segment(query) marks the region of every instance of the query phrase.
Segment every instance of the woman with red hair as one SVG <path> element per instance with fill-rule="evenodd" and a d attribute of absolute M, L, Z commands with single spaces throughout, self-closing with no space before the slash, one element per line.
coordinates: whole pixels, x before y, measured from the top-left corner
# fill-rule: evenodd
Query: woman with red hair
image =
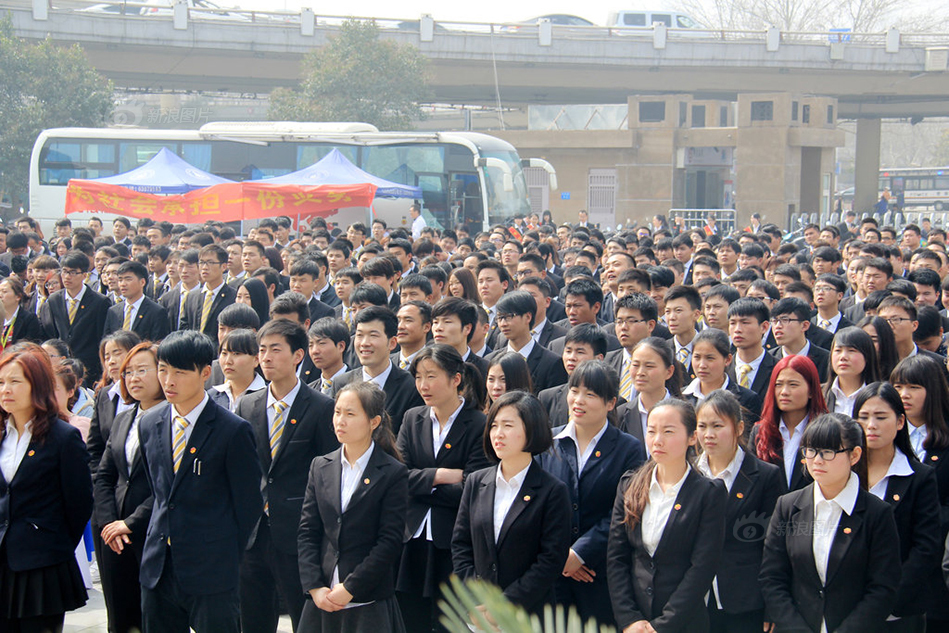
<path fill-rule="evenodd" d="M 36 344 L 19 344 L 0 357 L 0 514 L 0 631 L 62 631 L 65 612 L 84 606 L 87 596 L 74 553 L 92 511 L 93 499 L 87 452 L 79 430 L 59 418 L 59 406 L 55 398 L 54 375 L 48 356 Z"/>
<path fill-rule="evenodd" d="M 828 411 L 822 391 L 818 372 L 812 360 L 806 356 L 793 355 L 782 358 L 774 367 L 764 401 L 760 421 L 755 425 L 751 437 L 751 444 L 759 459 L 783 468 L 790 492 L 804 487 L 808 482 L 799 454 L 800 441 L 808 422 Z"/>

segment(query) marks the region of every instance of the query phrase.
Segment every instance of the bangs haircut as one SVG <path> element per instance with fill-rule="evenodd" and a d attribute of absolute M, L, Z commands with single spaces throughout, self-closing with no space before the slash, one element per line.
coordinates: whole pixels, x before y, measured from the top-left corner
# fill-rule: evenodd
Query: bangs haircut
<path fill-rule="evenodd" d="M 576 343 L 590 345 L 594 355 L 606 356 L 608 345 L 606 334 L 596 325 L 589 323 L 582 323 L 575 326 L 569 330 L 564 339 L 565 345 L 569 343 Z"/>
<path fill-rule="evenodd" d="M 619 377 L 615 369 L 603 360 L 588 360 L 583 362 L 574 370 L 569 379 L 568 384 L 569 389 L 582 387 L 595 394 L 606 403 L 617 399 L 619 394 Z"/>
<path fill-rule="evenodd" d="M 255 333 L 249 329 L 236 329 L 227 333 L 220 343 L 220 348 L 221 352 L 227 351 L 233 353 L 257 356 L 259 349 Z"/>
<path fill-rule="evenodd" d="M 204 333 L 193 330 L 171 332 L 159 345 L 157 355 L 158 361 L 179 370 L 192 371 L 201 371 L 205 367 L 210 367 L 215 357 L 215 350 L 212 340 Z"/>
<path fill-rule="evenodd" d="M 549 450 L 553 439 L 547 411 L 537 398 L 531 394 L 521 391 L 511 391 L 504 394 L 493 404 L 488 413 L 483 435 L 483 448 L 485 455 L 489 461 L 496 464 L 500 462 L 494 450 L 490 437 L 490 430 L 499 411 L 506 407 L 513 407 L 517 412 L 524 426 L 525 438 L 525 444 L 523 451 L 536 456 Z"/>

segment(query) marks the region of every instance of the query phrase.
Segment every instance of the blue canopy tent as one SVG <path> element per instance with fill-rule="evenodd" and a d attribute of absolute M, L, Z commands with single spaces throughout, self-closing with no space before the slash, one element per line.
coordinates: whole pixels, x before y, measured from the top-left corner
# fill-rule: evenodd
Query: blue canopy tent
<path fill-rule="evenodd" d="M 334 148 L 331 152 L 312 165 L 294 172 L 260 181 L 270 184 L 315 185 L 338 185 L 371 184 L 377 187 L 376 197 L 421 199 L 422 191 L 420 187 L 400 184 L 377 177 L 359 168 L 346 158 L 339 150 Z"/>
<path fill-rule="evenodd" d="M 233 183 L 234 181 L 211 174 L 195 167 L 166 148 L 162 148 L 154 157 L 144 164 L 132 170 L 113 176 L 95 179 L 95 182 L 121 186 L 138 192 L 158 194 L 181 194 L 218 184 Z"/>

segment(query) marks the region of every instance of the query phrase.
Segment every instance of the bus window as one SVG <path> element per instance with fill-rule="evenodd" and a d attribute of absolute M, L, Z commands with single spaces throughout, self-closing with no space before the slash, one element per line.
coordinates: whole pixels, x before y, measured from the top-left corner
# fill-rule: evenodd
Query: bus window
<path fill-rule="evenodd" d="M 445 169 L 445 149 L 443 145 L 417 145 L 413 146 L 397 145 L 371 146 L 364 148 L 361 169 L 373 175 L 396 183 L 411 185 L 416 185 L 418 172 L 428 172 L 443 173 Z"/>
<path fill-rule="evenodd" d="M 297 153 L 296 170 L 303 169 L 314 164 L 326 156 L 334 149 L 338 149 L 343 155 L 346 158 L 355 165 L 359 165 L 358 152 L 358 148 L 354 146 L 321 144 L 307 144 L 297 146 Z"/>
<path fill-rule="evenodd" d="M 42 152 L 39 163 L 39 180 L 41 185 L 67 185 L 70 178 L 96 178 L 110 176 L 116 174 L 115 161 L 115 145 L 111 142 L 103 143 L 81 140 L 49 142 Z"/>
<path fill-rule="evenodd" d="M 191 165 L 201 170 L 210 172 L 212 161 L 212 147 L 211 143 L 186 143 L 182 143 L 182 158 Z"/>
<path fill-rule="evenodd" d="M 162 148 L 166 148 L 174 153 L 178 153 L 178 142 L 164 142 L 166 143 L 145 141 L 143 142 L 119 142 L 119 174 L 136 168 L 146 163 L 158 153 Z"/>
<path fill-rule="evenodd" d="M 488 213 L 488 220 L 491 225 L 505 223 L 517 215 L 524 217 L 528 216 L 531 210 L 526 189 L 526 183 L 520 163 L 515 152 L 497 151 L 499 152 L 484 152 L 482 156 L 502 159 L 510 166 L 513 178 L 514 190 L 506 193 L 503 186 L 504 180 L 504 174 L 502 170 L 497 168 L 486 168 L 486 198 Z"/>
<path fill-rule="evenodd" d="M 446 176 L 440 172 L 431 174 L 417 174 L 417 184 L 422 190 L 422 196 L 424 207 L 436 220 L 439 229 L 451 228 L 452 225 L 447 202 L 446 181 Z"/>
<path fill-rule="evenodd" d="M 944 190 L 949 189 L 949 177 L 937 177 L 935 183 L 935 188 L 937 189 Z"/>

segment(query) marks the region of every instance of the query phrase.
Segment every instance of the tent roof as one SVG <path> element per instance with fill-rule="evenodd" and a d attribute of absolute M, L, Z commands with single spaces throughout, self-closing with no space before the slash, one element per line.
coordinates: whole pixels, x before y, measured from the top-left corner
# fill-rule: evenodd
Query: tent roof
<path fill-rule="evenodd" d="M 371 184 L 377 187 L 376 196 L 384 197 L 422 198 L 421 187 L 405 185 L 380 178 L 366 172 L 349 161 L 339 150 L 334 148 L 331 152 L 314 164 L 294 172 L 260 181 L 269 184 L 317 185 L 330 184 L 338 185 L 359 184 Z"/>
<path fill-rule="evenodd" d="M 166 148 L 162 148 L 153 158 L 141 166 L 118 175 L 95 179 L 95 182 L 122 186 L 139 192 L 165 194 L 179 194 L 217 184 L 234 182 L 211 174 L 193 166 Z"/>

